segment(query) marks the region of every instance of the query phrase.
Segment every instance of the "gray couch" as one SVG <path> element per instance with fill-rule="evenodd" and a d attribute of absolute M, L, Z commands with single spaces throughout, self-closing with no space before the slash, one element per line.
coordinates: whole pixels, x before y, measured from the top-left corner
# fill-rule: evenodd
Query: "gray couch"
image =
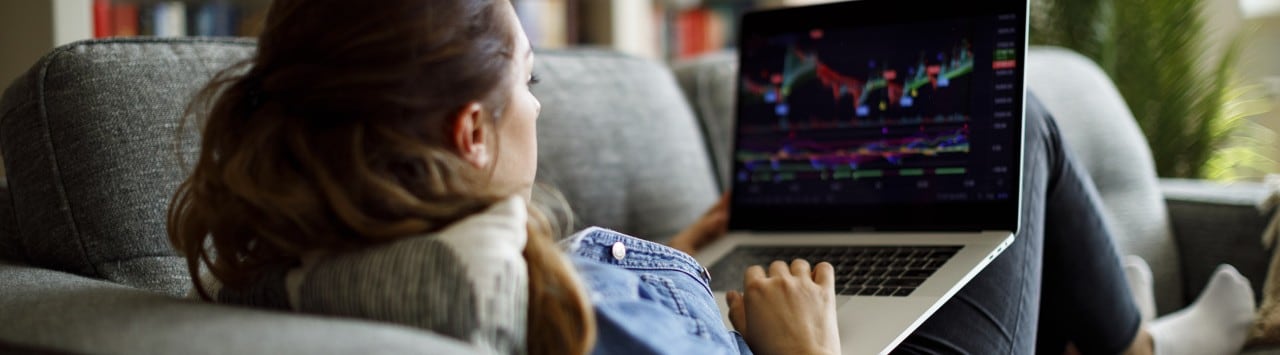
<path fill-rule="evenodd" d="M 172 353 L 465 353 L 466 344 L 421 330 L 352 319 L 334 319 L 207 304 L 181 299 L 189 283 L 184 263 L 165 242 L 164 207 L 184 172 L 177 158 L 194 152 L 193 142 L 174 140 L 185 101 L 213 72 L 252 54 L 252 41 L 215 39 L 118 39 L 76 43 L 56 49 L 10 86 L 0 101 L 0 146 L 9 180 L 0 202 L 0 349 L 43 349 L 81 353 L 163 354 Z M 545 80 L 535 90 L 544 108 L 539 124 L 539 179 L 563 189 L 584 224 L 602 225 L 646 238 L 663 239 L 681 229 L 714 202 L 725 179 L 733 62 L 729 54 L 669 67 L 600 50 L 540 51 L 536 70 Z M 1175 310 L 1196 294 L 1216 263 L 1233 262 L 1261 289 L 1267 256 L 1257 242 L 1270 213 L 1254 208 L 1268 193 L 1255 185 L 1219 186 L 1197 181 L 1159 181 L 1153 176 L 1148 150 L 1114 89 L 1093 65 L 1070 53 L 1043 48 L 1032 55 L 1032 85 L 1057 117 L 1096 181 L 1125 251 L 1146 256 L 1156 270 L 1161 311 Z"/>

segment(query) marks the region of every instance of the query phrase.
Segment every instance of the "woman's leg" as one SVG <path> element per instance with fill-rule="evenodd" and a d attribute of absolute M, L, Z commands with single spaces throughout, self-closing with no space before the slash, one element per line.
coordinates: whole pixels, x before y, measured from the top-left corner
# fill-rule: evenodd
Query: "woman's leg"
<path fill-rule="evenodd" d="M 897 353 L 1061 354 L 1071 341 L 1084 353 L 1119 353 L 1126 350 L 1139 332 L 1140 316 L 1129 292 L 1091 180 L 1074 162 L 1065 147 L 1055 123 L 1035 97 L 1029 95 L 1024 146 L 1022 226 L 1014 243 L 897 348 Z"/>
<path fill-rule="evenodd" d="M 1062 143 L 1056 126 L 1050 117 L 1045 125 L 1057 142 L 1051 144 L 1051 163 L 1061 165 L 1051 169 L 1055 181 L 1051 180 L 1045 207 L 1045 224 L 1042 289 L 1037 351 L 1046 354 L 1061 354 L 1069 341 L 1083 354 L 1118 354 L 1131 350 L 1150 350 L 1150 337 L 1140 333 L 1141 312 L 1135 303 L 1103 214 L 1097 191 L 1087 173 L 1074 162 L 1069 152 Z M 1037 111 L 1044 111 L 1037 101 Z M 1134 346 L 1136 339 L 1145 341 Z"/>

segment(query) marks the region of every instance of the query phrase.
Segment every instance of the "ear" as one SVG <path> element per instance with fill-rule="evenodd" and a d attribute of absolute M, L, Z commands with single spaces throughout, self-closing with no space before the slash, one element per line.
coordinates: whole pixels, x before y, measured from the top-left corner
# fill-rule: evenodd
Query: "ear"
<path fill-rule="evenodd" d="M 483 120 L 485 113 L 484 107 L 479 102 L 471 102 L 458 112 L 452 119 L 453 125 L 452 138 L 454 146 L 463 158 L 477 168 L 487 168 L 492 158 L 487 145 L 488 129 Z"/>

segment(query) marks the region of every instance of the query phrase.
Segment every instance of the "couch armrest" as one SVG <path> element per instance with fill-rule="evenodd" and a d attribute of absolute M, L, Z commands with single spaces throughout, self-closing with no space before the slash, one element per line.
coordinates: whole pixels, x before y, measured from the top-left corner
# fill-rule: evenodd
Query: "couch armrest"
<path fill-rule="evenodd" d="M 1167 203 L 1174 234 L 1177 240 L 1183 274 L 1185 299 L 1190 303 L 1198 295 L 1217 266 L 1224 263 L 1232 265 L 1250 280 L 1256 296 L 1260 296 L 1266 277 L 1270 254 L 1261 244 L 1264 230 L 1277 211 L 1267 203 L 1273 192 L 1262 184 L 1245 182 L 1228 184 L 1215 183 L 1201 180 L 1161 179 L 1160 183 Z"/>
<path fill-rule="evenodd" d="M 0 340 L 18 346 L 88 354 L 462 354 L 480 353 L 465 343 L 426 331 L 394 325 L 357 320 L 319 317 L 218 305 L 176 298 L 71 274 L 0 261 L 0 321 Z"/>
<path fill-rule="evenodd" d="M 732 166 L 732 143 L 734 124 L 734 109 L 737 78 L 737 54 L 731 50 L 706 55 L 693 59 L 674 63 L 671 68 L 685 96 L 696 114 L 716 172 L 717 181 L 721 189 L 728 189 Z"/>

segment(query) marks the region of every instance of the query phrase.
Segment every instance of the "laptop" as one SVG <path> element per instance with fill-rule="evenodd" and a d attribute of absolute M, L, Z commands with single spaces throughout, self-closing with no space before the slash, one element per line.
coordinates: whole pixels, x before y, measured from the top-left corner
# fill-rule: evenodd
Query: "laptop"
<path fill-rule="evenodd" d="M 695 256 L 709 270 L 722 312 L 728 314 L 723 292 L 741 288 L 746 267 L 795 258 L 831 262 L 836 268 L 837 311 L 843 350 L 849 354 L 888 353 L 1013 242 L 1020 223 L 1025 89 L 1023 72 L 1028 36 L 1028 5 L 1026 0 L 865 0 L 747 13 L 742 19 L 739 34 L 739 69 L 732 164 L 729 234 Z"/>

